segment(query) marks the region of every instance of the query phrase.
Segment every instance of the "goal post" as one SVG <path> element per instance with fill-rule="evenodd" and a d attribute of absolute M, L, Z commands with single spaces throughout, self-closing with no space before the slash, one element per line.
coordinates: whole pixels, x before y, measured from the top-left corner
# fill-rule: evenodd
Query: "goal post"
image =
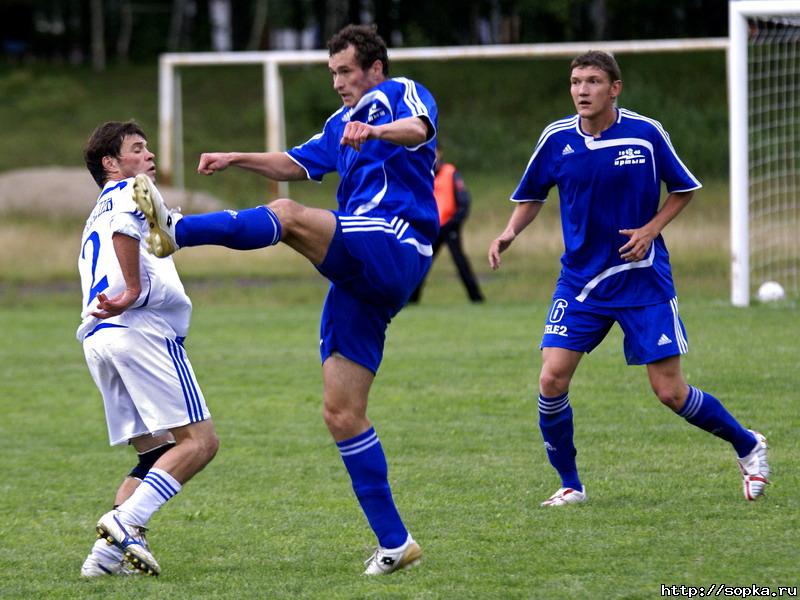
<path fill-rule="evenodd" d="M 747 306 L 756 286 L 767 281 L 778 281 L 788 294 L 796 298 L 799 292 L 800 250 L 800 49 L 800 0 L 731 0 L 729 4 L 729 31 L 728 76 L 729 98 L 731 233 L 731 302 L 736 306 Z"/>
<path fill-rule="evenodd" d="M 286 150 L 283 98 L 280 67 L 286 65 L 327 64 L 328 54 L 325 50 L 295 51 L 166 53 L 159 57 L 159 176 L 179 188 L 184 188 L 184 169 L 180 70 L 194 66 L 261 65 L 263 69 L 263 96 L 265 119 L 265 150 L 270 151 Z M 531 44 L 441 47 L 400 48 L 388 50 L 391 62 L 414 61 L 444 61 L 478 59 L 524 59 L 554 57 L 569 58 L 593 48 L 605 50 L 615 54 L 640 53 L 706 51 L 718 51 L 728 49 L 728 38 L 689 38 L 677 39 Z M 288 196 L 288 184 L 281 183 L 270 190 L 274 196 Z"/>

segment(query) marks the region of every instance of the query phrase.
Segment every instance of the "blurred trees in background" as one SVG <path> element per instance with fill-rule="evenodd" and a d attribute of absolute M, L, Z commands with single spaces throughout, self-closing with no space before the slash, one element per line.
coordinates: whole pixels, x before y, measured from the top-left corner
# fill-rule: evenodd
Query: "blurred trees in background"
<path fill-rule="evenodd" d="M 324 48 L 326 40 L 346 23 L 375 23 L 390 47 L 544 42 L 596 40 L 726 36 L 727 32 L 727 0 L 672 0 L 668 2 L 640 0 L 402 0 L 176 0 L 3 0 L 0 4 L 0 51 L 8 63 L 52 62 L 74 64 L 90 64 L 101 71 L 107 62 L 151 61 L 160 53 L 170 51 L 204 51 Z"/>

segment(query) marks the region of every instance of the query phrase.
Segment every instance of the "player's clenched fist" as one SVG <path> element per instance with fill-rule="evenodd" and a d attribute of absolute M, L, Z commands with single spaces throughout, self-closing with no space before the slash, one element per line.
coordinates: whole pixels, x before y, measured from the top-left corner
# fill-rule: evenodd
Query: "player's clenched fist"
<path fill-rule="evenodd" d="M 362 144 L 368 140 L 376 137 L 374 133 L 374 127 L 365 123 L 357 121 L 351 121 L 346 124 L 340 143 L 342 145 L 349 145 L 357 151 L 360 151 Z"/>
<path fill-rule="evenodd" d="M 231 159 L 229 153 L 203 153 L 200 158 L 197 170 L 199 174 L 210 175 L 217 171 L 221 171 L 225 169 L 230 165 Z"/>

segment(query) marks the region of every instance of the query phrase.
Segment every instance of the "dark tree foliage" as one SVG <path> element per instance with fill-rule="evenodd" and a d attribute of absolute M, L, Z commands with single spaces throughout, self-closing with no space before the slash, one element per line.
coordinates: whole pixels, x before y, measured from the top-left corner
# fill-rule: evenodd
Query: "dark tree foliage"
<path fill-rule="evenodd" d="M 230 40 L 234 51 L 256 47 L 268 49 L 292 39 L 311 39 L 313 47 L 324 48 L 327 38 L 348 22 L 374 22 L 390 46 L 421 46 L 572 41 L 724 36 L 727 32 L 727 0 L 672 0 L 668 2 L 623 0 L 267 0 L 265 26 L 255 26 L 258 0 L 230 0 L 231 23 Z M 209 10 L 210 0 L 107 0 L 102 3 L 103 37 L 108 60 L 150 61 L 166 50 L 211 51 L 213 25 Z M 89 63 L 91 59 L 91 0 L 1 0 L 0 5 L 0 53 L 9 64 L 36 62 Z M 128 34 L 130 43 L 118 42 Z"/>

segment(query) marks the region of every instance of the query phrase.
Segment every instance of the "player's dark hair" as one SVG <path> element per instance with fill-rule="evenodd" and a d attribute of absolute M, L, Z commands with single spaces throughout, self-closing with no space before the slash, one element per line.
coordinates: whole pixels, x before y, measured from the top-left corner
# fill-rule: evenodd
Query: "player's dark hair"
<path fill-rule="evenodd" d="M 123 141 L 126 136 L 137 135 L 147 139 L 141 127 L 135 121 L 131 120 L 126 122 L 111 121 L 97 127 L 88 140 L 84 152 L 84 158 L 87 168 L 98 185 L 101 189 L 107 181 L 107 174 L 101 160 L 106 156 L 119 157 Z"/>
<path fill-rule="evenodd" d="M 583 67 L 596 67 L 606 72 L 609 76 L 611 83 L 621 80 L 621 71 L 619 66 L 613 56 L 605 52 L 599 51 L 591 51 L 578 56 L 573 59 L 570 66 L 570 75 L 573 69 Z"/>
<path fill-rule="evenodd" d="M 353 46 L 356 51 L 356 58 L 361 69 L 366 70 L 378 59 L 382 62 L 384 76 L 388 76 L 389 70 L 388 54 L 387 47 L 384 41 L 377 33 L 377 27 L 373 25 L 351 25 L 346 26 L 337 33 L 328 41 L 327 46 L 331 56 L 344 50 L 349 46 Z"/>

